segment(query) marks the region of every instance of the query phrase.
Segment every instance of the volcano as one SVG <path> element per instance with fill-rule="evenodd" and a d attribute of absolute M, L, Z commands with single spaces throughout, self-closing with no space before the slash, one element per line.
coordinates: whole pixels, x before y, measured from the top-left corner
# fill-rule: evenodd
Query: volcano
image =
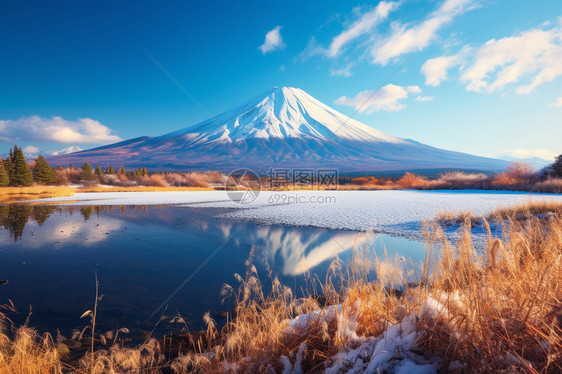
<path fill-rule="evenodd" d="M 412 140 L 394 137 L 346 116 L 324 104 L 300 89 L 288 87 L 275 87 L 240 106 L 196 125 L 157 137 L 141 137 L 80 152 L 48 157 L 53 165 L 80 164 L 86 161 L 106 168 L 110 165 L 129 168 L 144 167 L 154 171 L 216 170 L 226 172 L 239 168 L 248 168 L 262 174 L 271 168 L 336 168 L 341 172 L 367 172 L 434 169 L 500 170 L 507 165 L 505 161 L 435 148 Z"/>

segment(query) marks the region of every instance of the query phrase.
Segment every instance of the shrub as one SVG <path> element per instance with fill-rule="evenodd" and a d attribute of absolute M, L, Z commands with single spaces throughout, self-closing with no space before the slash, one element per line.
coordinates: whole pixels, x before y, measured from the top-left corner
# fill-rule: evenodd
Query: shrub
<path fill-rule="evenodd" d="M 351 182 L 352 184 L 357 185 L 363 186 L 366 185 L 374 185 L 378 183 L 378 180 L 372 176 L 366 176 L 368 177 L 363 177 L 353 178 Z"/>
<path fill-rule="evenodd" d="M 506 169 L 506 174 L 508 178 L 512 178 L 516 184 L 529 184 L 535 182 L 537 179 L 537 174 L 536 170 L 532 164 L 521 162 L 512 162 Z"/>
<path fill-rule="evenodd" d="M 403 188 L 418 188 L 422 187 L 428 183 L 427 179 L 409 172 L 408 172 L 404 174 L 404 176 L 397 181 L 397 185 Z"/>

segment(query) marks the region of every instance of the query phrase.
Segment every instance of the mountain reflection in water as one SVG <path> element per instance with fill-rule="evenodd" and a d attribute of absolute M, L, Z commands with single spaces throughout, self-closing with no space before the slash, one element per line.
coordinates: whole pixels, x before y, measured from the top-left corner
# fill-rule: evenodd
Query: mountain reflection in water
<path fill-rule="evenodd" d="M 167 206 L 102 206 L 64 207 L 45 205 L 0 205 L 0 279 L 8 279 L 9 283 L 0 289 L 0 305 L 11 298 L 21 314 L 14 319 L 25 319 L 28 308 L 32 307 L 31 325 L 50 331 L 58 328 L 67 333 L 84 323 L 79 317 L 86 310 L 92 307 L 94 284 L 94 269 L 98 270 L 103 298 L 100 305 L 99 322 L 102 327 L 113 329 L 116 325 L 144 329 L 150 328 L 155 323 L 146 318 L 203 263 L 208 260 L 204 267 L 169 300 L 166 314 L 181 313 L 193 328 L 202 327 L 202 315 L 209 310 L 213 313 L 229 308 L 220 304 L 220 289 L 224 283 L 235 285 L 234 273 L 243 274 L 250 251 L 260 254 L 253 260 L 267 290 L 269 270 L 286 284 L 298 291 L 306 285 L 305 275 L 315 275 L 323 280 L 331 260 L 338 256 L 345 262 L 349 260 L 354 248 L 373 247 L 382 255 L 382 238 L 390 255 L 398 254 L 418 260 L 423 257 L 423 243 L 403 239 L 349 231 L 331 230 L 309 227 L 265 226 L 250 222 L 235 222 L 217 218 L 218 210 Z M 218 247 L 220 251 L 211 256 Z"/>

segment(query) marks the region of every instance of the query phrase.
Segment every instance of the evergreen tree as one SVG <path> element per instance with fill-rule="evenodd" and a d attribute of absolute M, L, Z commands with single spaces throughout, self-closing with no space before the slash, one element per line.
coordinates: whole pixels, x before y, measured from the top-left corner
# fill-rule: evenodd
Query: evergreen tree
<path fill-rule="evenodd" d="M 17 148 L 15 145 L 13 153 L 12 166 L 12 175 L 10 175 L 10 184 L 16 186 L 30 186 L 33 181 L 32 174 L 26 161 L 21 148 Z"/>
<path fill-rule="evenodd" d="M 134 174 L 138 179 L 138 177 L 147 176 L 148 174 L 147 169 L 145 168 L 141 168 L 139 167 L 134 173 Z"/>
<path fill-rule="evenodd" d="M 114 169 L 112 165 L 110 165 L 108 171 L 107 169 L 107 174 L 113 174 L 115 173 Z"/>
<path fill-rule="evenodd" d="M 4 162 L 4 168 L 7 172 L 10 179 L 13 175 L 13 151 L 11 147 L 8 156 Z"/>
<path fill-rule="evenodd" d="M 1 157 L 0 159 L 0 187 L 3 187 L 8 186 L 9 182 L 10 182 L 9 175 L 7 171 L 4 167 L 4 161 L 3 163 Z"/>
<path fill-rule="evenodd" d="M 82 178 L 87 181 L 91 181 L 93 178 L 93 171 L 91 165 L 87 162 L 85 162 L 82 168 Z"/>
<path fill-rule="evenodd" d="M 562 177 L 562 153 L 561 155 L 557 156 L 552 166 L 554 173 L 557 177 Z"/>
<path fill-rule="evenodd" d="M 34 171 L 34 178 L 36 182 L 47 184 L 57 184 L 59 180 L 53 168 L 51 167 L 43 156 L 39 156 L 36 160 L 36 163 Z"/>
<path fill-rule="evenodd" d="M 101 184 L 102 182 L 103 184 L 103 174 L 101 169 L 98 163 L 97 165 L 94 173 L 97 178 Z"/>
<path fill-rule="evenodd" d="M 122 167 L 118 170 L 118 174 L 125 176 L 126 174 L 125 168 L 123 167 Z"/>

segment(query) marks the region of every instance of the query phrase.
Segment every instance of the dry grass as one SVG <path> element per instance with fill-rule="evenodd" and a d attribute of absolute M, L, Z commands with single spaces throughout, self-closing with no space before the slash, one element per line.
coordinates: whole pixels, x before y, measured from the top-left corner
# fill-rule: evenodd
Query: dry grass
<path fill-rule="evenodd" d="M 335 353 L 355 348 L 362 339 L 381 336 L 389 327 L 403 322 L 411 315 L 415 316 L 418 348 L 425 357 L 439 357 L 441 372 L 456 368 L 463 372 L 487 373 L 501 371 L 559 373 L 562 369 L 562 220 L 554 217 L 547 221 L 534 218 L 524 222 L 511 220 L 510 229 L 503 240 L 493 238 L 490 233 L 485 253 L 477 253 L 470 239 L 470 231 L 466 229 L 460 242 L 455 247 L 448 244 L 437 226 L 428 231 L 429 244 L 425 263 L 418 277 L 419 286 L 411 287 L 407 281 L 410 274 L 399 266 L 400 261 L 378 260 L 375 267 L 379 277 L 377 282 L 367 282 L 367 271 L 360 259 L 344 272 L 338 272 L 337 262 L 332 265 L 332 276 L 322 286 L 324 305 L 342 305 L 336 316 L 331 307 L 317 305 L 314 298 L 297 299 L 285 288 L 274 281 L 273 297 L 264 298 L 255 270 L 249 271 L 237 292 L 227 286 L 224 293 L 235 293 L 237 302 L 236 317 L 218 334 L 211 323 L 203 352 L 184 356 L 176 361 L 176 367 L 203 372 L 221 372 L 225 364 L 242 372 L 281 371 L 289 365 L 296 365 L 305 372 L 322 372 L 326 366 L 334 364 L 331 358 Z M 303 314 L 315 316 L 301 328 L 288 328 L 287 320 Z M 436 261 L 434 242 L 441 242 L 443 246 Z M 401 286 L 400 292 L 391 291 Z"/>
<path fill-rule="evenodd" d="M 183 187 L 179 186 L 175 187 L 173 186 L 159 187 L 155 186 L 147 187 L 142 186 L 120 187 L 116 186 L 116 187 L 90 186 L 85 187 L 76 189 L 76 192 L 151 192 L 174 191 L 209 191 L 214 190 L 214 188 L 208 187 Z"/>
<path fill-rule="evenodd" d="M 9 338 L 4 332 L 0 332 L 0 374 L 55 374 L 62 373 L 63 366 L 59 354 L 53 341 L 49 335 L 39 336 L 35 330 L 25 327 L 21 327 L 16 332 L 14 338 Z"/>
<path fill-rule="evenodd" d="M 551 193 L 562 193 L 562 178 L 551 178 L 544 181 L 535 183 L 534 185 L 530 187 L 530 191 L 534 192 Z"/>
<path fill-rule="evenodd" d="M 74 189 L 70 187 L 48 186 L 32 186 L 30 187 L 0 187 L 0 204 L 6 204 L 21 201 L 55 197 L 74 196 Z"/>
<path fill-rule="evenodd" d="M 512 218 L 518 220 L 528 219 L 533 217 L 544 218 L 548 218 L 552 216 L 562 217 L 562 202 L 547 200 L 541 201 L 529 201 L 525 203 L 506 207 L 501 207 L 495 210 L 488 215 L 488 220 L 494 220 L 498 219 L 503 220 Z"/>
<path fill-rule="evenodd" d="M 427 227 L 426 259 L 420 270 L 403 259 L 377 259 L 374 264 L 365 261 L 364 252 L 358 250 L 354 260 L 344 269 L 339 261 L 332 262 L 325 280 L 309 279 L 311 293 L 322 296 L 296 297 L 291 289 L 272 279 L 272 288 L 265 292 L 250 257 L 245 276 L 237 276 L 238 287 L 224 286 L 222 296 L 231 299 L 236 306 L 221 330 L 208 314 L 204 317 L 208 330 L 190 335 L 187 346 L 177 358 L 164 362 L 161 347 L 154 340 L 136 349 L 114 345 L 88 354 L 73 368 L 85 372 L 161 372 L 164 367 L 176 373 L 260 372 L 296 369 L 305 372 L 323 372 L 327 366 L 366 365 L 373 359 L 369 346 L 381 341 L 381 336 L 393 328 L 409 322 L 414 326 L 415 346 L 395 349 L 391 354 L 395 365 L 406 357 L 420 357 L 438 365 L 441 372 L 455 371 L 465 373 L 512 372 L 555 373 L 562 372 L 562 218 L 557 214 L 545 219 L 534 216 L 520 221 L 516 216 L 523 208 L 502 211 L 509 224 L 502 238 L 494 238 L 490 231 L 485 248 L 480 253 L 473 247 L 469 226 L 463 230 L 462 239 L 453 246 L 447 242 L 439 226 Z M 29 333 L 25 344 L 2 335 L 0 342 L 1 361 L 14 363 L 10 372 L 30 372 L 29 365 L 41 363 L 43 372 L 59 373 L 62 365 L 56 359 L 53 342 Z M 357 348 L 363 353 L 352 358 L 353 362 L 333 358 Z M 560 206 L 528 207 L 532 214 Z M 373 271 L 378 275 L 376 282 L 368 280 Z M 409 282 L 414 275 L 417 283 Z"/>
<path fill-rule="evenodd" d="M 469 222 L 472 224 L 481 224 L 483 221 L 482 217 L 476 216 L 471 210 L 465 211 L 460 210 L 456 213 L 449 211 L 445 210 L 437 213 L 434 220 L 441 225 L 448 226 L 462 224 Z"/>

